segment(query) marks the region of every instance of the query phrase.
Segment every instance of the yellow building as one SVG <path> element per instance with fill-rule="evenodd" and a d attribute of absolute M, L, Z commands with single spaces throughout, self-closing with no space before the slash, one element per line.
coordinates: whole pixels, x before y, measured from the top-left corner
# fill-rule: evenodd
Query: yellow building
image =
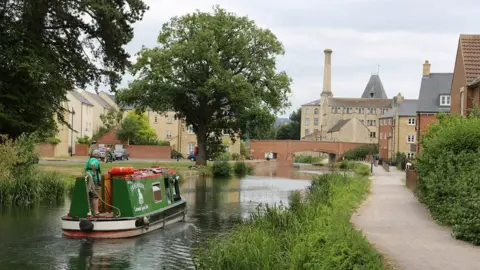
<path fill-rule="evenodd" d="M 147 110 L 146 114 L 147 114 L 149 123 L 155 131 L 159 139 L 165 141 L 169 141 L 173 149 L 181 153 L 185 156 L 194 151 L 197 144 L 196 136 L 191 127 L 186 127 L 184 121 L 175 118 L 175 112 L 171 111 L 161 114 L 154 112 L 151 110 Z M 232 143 L 228 134 L 225 134 L 222 141 L 230 154 L 236 153 L 240 154 L 240 141 L 239 137 L 234 143 Z M 103 92 L 100 92 L 100 97 L 104 99 L 108 104 L 116 109 L 120 107 L 116 104 L 114 95 Z M 128 113 L 130 111 L 135 109 L 131 106 L 121 108 L 124 110 L 124 115 L 125 117 Z"/>
<path fill-rule="evenodd" d="M 302 105 L 301 124 L 301 129 L 300 131 L 302 140 L 314 137 L 321 141 L 343 141 L 347 138 L 349 142 L 366 143 L 375 143 L 378 139 L 378 117 L 392 109 L 392 100 L 388 99 L 382 83 L 378 74 L 372 74 L 360 98 L 344 98 L 334 97 L 331 88 L 331 59 L 332 51 L 326 48 L 325 55 L 323 90 L 319 99 L 306 104 Z M 356 136 L 350 137 L 354 130 L 357 134 Z M 317 134 L 314 136 L 307 136 L 313 133 Z"/>
<path fill-rule="evenodd" d="M 418 100 L 408 99 L 404 99 L 399 93 L 394 101 L 394 109 L 391 111 L 379 117 L 380 132 L 379 137 L 379 148 L 380 156 L 387 159 L 394 159 L 397 152 L 404 153 L 409 159 L 415 157 L 417 139 L 416 136 L 416 113 L 418 102 Z"/>

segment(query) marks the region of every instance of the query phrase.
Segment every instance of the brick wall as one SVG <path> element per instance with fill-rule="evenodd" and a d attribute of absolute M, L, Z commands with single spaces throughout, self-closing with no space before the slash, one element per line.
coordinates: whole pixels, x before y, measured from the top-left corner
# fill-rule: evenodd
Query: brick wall
<path fill-rule="evenodd" d="M 417 123 L 417 154 L 421 152 L 422 149 L 421 144 L 421 139 L 423 135 L 428 129 L 429 125 L 432 123 L 437 123 L 438 121 L 435 114 L 431 113 L 433 114 L 417 114 L 417 119 L 416 117 Z"/>
<path fill-rule="evenodd" d="M 75 155 L 78 156 L 87 156 L 89 155 L 88 150 L 88 145 L 84 144 L 75 144 Z"/>
<path fill-rule="evenodd" d="M 159 159 L 170 159 L 171 157 L 171 146 L 165 146 L 145 145 L 123 145 L 123 147 L 129 151 L 131 158 L 138 158 Z"/>
<path fill-rule="evenodd" d="M 118 140 L 116 136 L 116 131 L 117 130 L 113 129 L 109 131 L 103 136 L 97 140 L 97 144 L 121 144 L 121 141 Z"/>
<path fill-rule="evenodd" d="M 417 184 L 418 180 L 418 175 L 416 171 L 410 169 L 406 169 L 406 186 L 409 188 L 414 189 Z"/>
<path fill-rule="evenodd" d="M 55 155 L 55 145 L 51 144 L 44 143 L 42 144 L 37 144 L 37 150 L 38 150 L 41 157 L 54 157 Z"/>

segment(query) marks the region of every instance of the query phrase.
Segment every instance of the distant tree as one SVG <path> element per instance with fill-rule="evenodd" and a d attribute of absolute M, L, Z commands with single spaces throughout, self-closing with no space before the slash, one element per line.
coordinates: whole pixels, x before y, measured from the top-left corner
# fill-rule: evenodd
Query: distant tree
<path fill-rule="evenodd" d="M 301 118 L 301 108 L 296 111 L 292 112 L 289 118 L 291 122 L 287 124 L 280 126 L 277 133 L 276 139 L 281 140 L 300 140 Z"/>
<path fill-rule="evenodd" d="M 103 125 L 106 129 L 110 130 L 117 127 L 119 125 L 123 118 L 123 112 L 118 110 L 114 108 L 110 108 L 106 113 L 102 113 L 100 116 L 101 122 L 102 120 Z"/>
<path fill-rule="evenodd" d="M 126 68 L 130 65 L 129 56 L 124 47 L 133 37 L 133 24 L 142 19 L 144 13 L 148 8 L 142 0 L 67 1 L 63 0 L 1 0 L 0 5 L 0 134 L 6 134 L 15 139 L 23 133 L 43 132 L 56 129 L 55 115 L 62 123 L 69 125 L 68 119 L 64 119 L 66 96 L 67 92 L 76 86 L 82 89 L 93 83 L 96 89 L 101 83 L 109 84 L 114 91 Z"/>
<path fill-rule="evenodd" d="M 159 46 L 151 49 L 145 48 L 140 51 L 138 60 L 131 71 L 137 79 L 130 84 L 128 89 L 119 92 L 118 98 L 125 103 L 141 108 L 151 107 L 156 112 L 176 111 L 176 118 L 184 119 L 187 125 L 191 125 L 197 137 L 198 149 L 197 164 L 206 165 L 207 145 L 210 140 L 216 141 L 222 137 L 222 130 L 228 132 L 233 140 L 237 134 L 245 133 L 247 121 L 258 112 L 268 111 L 275 113 L 289 105 L 287 94 L 291 92 L 290 87 L 291 80 L 284 71 L 277 74 L 276 57 L 284 54 L 284 47 L 270 30 L 261 28 L 246 17 L 239 17 L 216 6 L 212 13 L 197 12 L 180 17 L 174 17 L 163 26 L 157 39 Z"/>
<path fill-rule="evenodd" d="M 144 113 L 138 113 L 132 110 L 128 114 L 123 120 L 118 127 L 116 131 L 117 138 L 122 141 L 128 142 L 127 144 L 145 145 L 149 145 L 162 144 L 158 139 L 154 129 L 150 125 L 148 121 L 148 116 Z"/>

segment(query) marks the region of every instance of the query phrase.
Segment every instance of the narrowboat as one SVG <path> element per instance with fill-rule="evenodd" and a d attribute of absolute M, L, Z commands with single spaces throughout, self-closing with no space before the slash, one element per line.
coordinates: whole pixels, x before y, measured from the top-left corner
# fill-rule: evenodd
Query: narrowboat
<path fill-rule="evenodd" d="M 106 175 L 102 175 L 102 182 L 99 197 L 99 208 L 100 214 L 92 217 L 93 207 L 89 193 L 88 185 L 89 177 L 77 177 L 73 191 L 69 213 L 61 218 L 63 235 L 69 238 L 124 238 L 138 236 L 167 226 L 185 220 L 187 211 L 186 202 L 180 195 L 179 184 L 179 177 L 174 171 L 170 171 L 163 168 L 155 167 L 136 170 L 132 167 L 113 167 Z"/>

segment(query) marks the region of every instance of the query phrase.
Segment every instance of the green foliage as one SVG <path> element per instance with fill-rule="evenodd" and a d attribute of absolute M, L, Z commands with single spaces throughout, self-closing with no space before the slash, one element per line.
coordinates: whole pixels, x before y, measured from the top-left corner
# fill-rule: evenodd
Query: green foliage
<path fill-rule="evenodd" d="M 301 118 L 301 108 L 300 108 L 296 111 L 292 112 L 292 113 L 289 118 L 290 118 L 291 122 L 285 125 L 280 126 L 277 133 L 276 139 L 279 140 L 300 140 Z"/>
<path fill-rule="evenodd" d="M 88 136 L 83 136 L 85 137 L 80 137 L 77 139 L 77 143 L 80 144 L 92 145 L 91 144 L 92 142 Z"/>
<path fill-rule="evenodd" d="M 56 137 L 51 137 L 47 139 L 47 142 L 51 144 L 56 145 L 62 141 L 58 138 Z"/>
<path fill-rule="evenodd" d="M 248 157 L 250 156 L 250 152 L 245 143 L 246 142 L 241 141 L 240 148 L 240 155 L 244 157 Z"/>
<path fill-rule="evenodd" d="M 220 177 L 224 177 L 229 176 L 232 168 L 231 169 L 231 164 L 227 161 L 229 160 L 215 160 L 212 166 L 212 172 L 213 176 Z"/>
<path fill-rule="evenodd" d="M 69 123 L 68 119 L 64 119 L 67 114 L 63 103 L 67 101 L 66 94 L 74 85 L 83 89 L 92 82 L 97 89 L 101 83 L 108 84 L 114 89 L 121 81 L 121 77 L 129 64 L 129 56 L 124 47 L 133 37 L 133 24 L 141 19 L 147 8 L 144 2 L 140 0 L 96 1 L 62 1 L 58 0 L 44 1 L 18 0 L 16 1 L 2 1 L 0 11 L 0 49 L 1 53 L 0 70 L 0 134 L 8 134 L 12 138 L 17 138 L 23 133 L 30 134 L 37 131 L 50 131 L 56 129 L 55 115 L 61 122 Z"/>
<path fill-rule="evenodd" d="M 162 144 L 158 139 L 154 129 L 150 125 L 148 121 L 148 116 L 144 113 L 137 112 L 133 110 L 128 113 L 128 115 L 123 120 L 120 124 L 117 130 L 117 138 L 122 141 L 127 142 L 127 144 L 138 145 L 160 145 Z"/>
<path fill-rule="evenodd" d="M 236 175 L 240 176 L 249 175 L 253 174 L 254 170 L 254 167 L 250 165 L 243 161 L 238 161 L 234 163 L 233 170 Z"/>
<path fill-rule="evenodd" d="M 378 154 L 378 145 L 376 144 L 370 144 L 372 145 L 360 146 L 355 148 L 344 153 L 343 157 L 348 160 L 357 160 L 366 158 L 368 155 L 377 154 Z"/>
<path fill-rule="evenodd" d="M 478 214 L 480 210 L 480 182 L 478 176 L 480 172 L 480 129 L 480 119 L 472 113 L 467 119 L 456 115 L 439 115 L 439 123 L 430 125 L 428 130 L 422 138 L 423 151 L 417 157 L 415 166 L 419 174 L 419 181 L 416 191 L 420 199 L 428 208 L 435 219 L 442 224 L 453 226 L 453 237 L 467 241 L 480 246 L 480 218 Z"/>
<path fill-rule="evenodd" d="M 337 164 L 339 169 L 348 170 L 354 171 L 357 175 L 362 176 L 369 176 L 371 172 L 371 170 L 369 166 L 365 164 L 359 163 L 352 161 L 348 160 L 344 160 Z"/>
<path fill-rule="evenodd" d="M 231 159 L 236 161 L 240 159 L 240 154 L 236 153 L 232 153 L 231 158 Z"/>
<path fill-rule="evenodd" d="M 63 199 L 66 194 L 69 185 L 57 173 L 40 171 L 37 167 L 38 157 L 38 153 L 35 149 L 36 142 L 34 137 L 22 135 L 15 140 L 9 139 L 6 135 L 1 135 L 0 155 L 8 158 L 0 159 L 0 205 L 16 205 L 27 206 L 45 200 L 56 200 Z"/>
<path fill-rule="evenodd" d="M 92 136 L 92 141 L 96 141 L 102 137 L 110 130 L 103 126 L 100 127 L 96 130 Z"/>
<path fill-rule="evenodd" d="M 294 159 L 294 162 L 297 163 L 305 163 L 312 164 L 319 163 L 326 157 L 322 156 L 318 156 L 300 155 L 296 155 Z"/>
<path fill-rule="evenodd" d="M 277 73 L 276 61 L 278 56 L 284 55 L 284 47 L 270 30 L 258 27 L 252 20 L 228 12 L 216 6 L 211 14 L 198 11 L 179 17 L 174 17 L 168 22 L 164 24 L 157 39 L 159 45 L 154 48 L 144 48 L 138 53 L 139 57 L 132 70 L 135 80 L 129 84 L 129 88 L 119 92 L 118 97 L 122 104 L 129 104 L 139 108 L 149 108 L 157 112 L 175 111 L 177 118 L 185 120 L 186 125 L 191 125 L 197 137 L 199 153 L 197 164 L 206 165 L 207 142 L 210 137 L 222 137 L 222 131 L 227 131 L 232 138 L 239 134 L 244 134 L 247 128 L 247 123 L 255 121 L 255 116 L 262 115 L 262 124 L 268 117 L 267 112 L 275 114 L 289 105 L 287 94 L 291 92 L 290 87 L 291 80 L 285 72 Z"/>
<path fill-rule="evenodd" d="M 117 128 L 118 126 L 121 122 L 123 118 L 123 112 L 115 109 L 116 108 L 111 108 L 105 113 L 100 114 L 100 118 L 103 124 L 103 126 L 106 130 L 110 130 L 114 128 Z"/>
<path fill-rule="evenodd" d="M 208 242 L 206 246 L 199 249 L 196 254 L 197 268 L 202 269 L 370 269 L 384 269 L 381 255 L 370 245 L 361 232 L 354 229 L 350 222 L 352 212 L 357 205 L 364 199 L 369 187 L 369 181 L 364 177 L 346 178 L 341 174 L 333 174 L 317 175 L 303 200 L 299 192 L 293 193 L 290 197 L 290 202 L 288 208 L 282 205 L 275 207 L 266 206 L 261 208 L 248 220 L 226 236 L 220 236 Z"/>
<path fill-rule="evenodd" d="M 183 154 L 174 149 L 172 149 L 171 156 L 172 159 L 176 159 L 178 155 L 178 157 L 179 159 L 184 158 Z"/>

